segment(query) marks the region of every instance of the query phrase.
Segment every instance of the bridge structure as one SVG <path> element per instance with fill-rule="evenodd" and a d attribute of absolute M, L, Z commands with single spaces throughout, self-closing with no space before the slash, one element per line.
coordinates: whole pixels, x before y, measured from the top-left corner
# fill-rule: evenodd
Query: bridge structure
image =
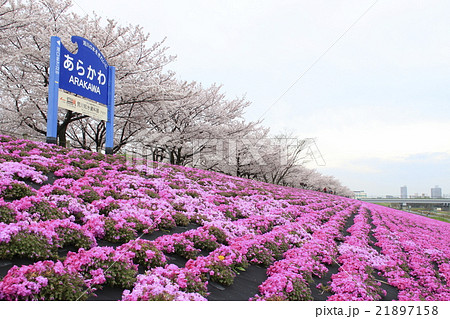
<path fill-rule="evenodd" d="M 450 198 L 364 198 L 359 200 L 371 203 L 378 204 L 384 203 L 389 204 L 393 206 L 414 207 L 424 207 L 428 208 L 437 207 L 443 208 L 445 210 L 449 210 L 450 206 Z"/>

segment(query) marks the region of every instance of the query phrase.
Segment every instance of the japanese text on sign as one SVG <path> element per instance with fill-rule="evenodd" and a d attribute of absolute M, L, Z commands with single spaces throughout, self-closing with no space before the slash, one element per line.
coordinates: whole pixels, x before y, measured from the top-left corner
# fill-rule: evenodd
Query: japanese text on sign
<path fill-rule="evenodd" d="M 96 47 L 86 39 L 74 36 L 71 40 L 78 44 L 78 52 L 72 53 L 61 44 L 61 52 L 60 69 L 61 71 L 59 87 L 67 91 L 103 104 L 108 104 L 108 71 L 109 67 L 104 57 Z"/>
<path fill-rule="evenodd" d="M 101 104 L 75 95 L 60 89 L 59 92 L 58 107 L 69 110 L 79 113 L 84 114 L 96 119 L 101 120 L 107 120 L 107 107 Z"/>
<path fill-rule="evenodd" d="M 106 81 L 106 75 L 101 72 L 103 71 L 93 69 L 90 64 L 87 68 L 87 73 L 83 60 L 76 60 L 76 72 L 78 76 L 83 77 L 85 76 L 88 80 L 92 81 L 95 77 L 97 82 L 100 86 L 105 85 Z M 100 87 L 90 82 L 84 80 L 73 75 L 70 76 L 69 82 L 75 85 L 82 87 L 87 90 L 89 90 L 98 94 L 101 94 Z M 67 54 L 63 56 L 65 59 L 63 63 L 64 68 L 71 72 L 75 69 L 74 58 Z"/>

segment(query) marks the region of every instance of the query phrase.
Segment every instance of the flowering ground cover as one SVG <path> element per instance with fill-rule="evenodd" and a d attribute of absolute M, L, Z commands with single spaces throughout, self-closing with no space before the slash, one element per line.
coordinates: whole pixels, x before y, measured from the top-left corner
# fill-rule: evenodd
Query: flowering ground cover
<path fill-rule="evenodd" d="M 125 158 L 119 155 L 110 156 L 79 150 L 69 150 L 52 145 L 0 136 L 0 300 L 353 300 L 450 300 L 450 225 L 446 223 L 387 208 L 333 195 L 273 185 L 191 168 L 152 163 L 151 167 L 127 165 Z"/>

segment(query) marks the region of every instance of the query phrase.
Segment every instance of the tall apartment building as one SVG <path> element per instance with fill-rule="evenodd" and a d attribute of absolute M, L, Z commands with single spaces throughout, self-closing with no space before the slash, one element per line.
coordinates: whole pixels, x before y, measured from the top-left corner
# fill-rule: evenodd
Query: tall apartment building
<path fill-rule="evenodd" d="M 404 198 L 408 198 L 407 193 L 407 186 L 402 186 L 400 189 L 401 192 L 401 196 L 399 197 Z"/>
<path fill-rule="evenodd" d="M 437 185 L 433 188 L 431 188 L 431 198 L 442 198 L 442 189 L 438 186 Z"/>

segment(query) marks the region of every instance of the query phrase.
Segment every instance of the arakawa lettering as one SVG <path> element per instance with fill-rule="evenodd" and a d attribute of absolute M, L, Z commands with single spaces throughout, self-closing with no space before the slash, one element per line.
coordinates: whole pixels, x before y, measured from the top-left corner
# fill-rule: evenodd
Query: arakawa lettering
<path fill-rule="evenodd" d="M 70 80 L 69 78 L 69 83 L 71 83 L 74 85 L 76 85 L 85 89 L 93 92 L 97 94 L 101 94 L 101 92 L 99 86 L 93 84 L 86 81 L 75 76 L 71 75 Z"/>

